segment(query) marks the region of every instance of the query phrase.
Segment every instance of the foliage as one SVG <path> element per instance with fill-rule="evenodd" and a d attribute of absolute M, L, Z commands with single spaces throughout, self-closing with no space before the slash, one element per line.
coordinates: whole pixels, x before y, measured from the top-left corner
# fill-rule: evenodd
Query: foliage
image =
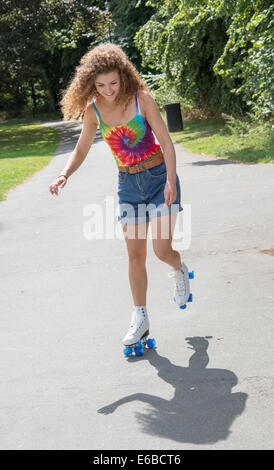
<path fill-rule="evenodd" d="M 271 83 L 273 75 L 273 21 L 271 15 L 273 8 L 269 0 L 190 0 L 165 0 L 161 1 L 146 1 L 146 5 L 157 7 L 157 11 L 136 35 L 135 42 L 142 55 L 142 64 L 147 66 L 155 73 L 163 73 L 166 79 L 179 94 L 194 101 L 206 110 L 217 109 L 244 114 L 250 107 L 257 111 L 257 115 L 268 115 L 271 109 Z M 142 0 L 137 3 L 142 5 Z"/>
<path fill-rule="evenodd" d="M 245 116 L 248 111 L 252 111 L 256 119 L 270 118 L 273 112 L 274 8 L 271 0 L 129 0 L 125 3 L 118 0 L 29 0 L 25 3 L 20 0 L 0 0 L 0 112 L 3 116 L 8 112 L 10 116 L 16 116 L 28 109 L 44 111 L 55 111 L 60 97 L 60 89 L 65 88 L 75 67 L 85 52 L 94 45 L 110 40 L 123 47 L 129 57 L 155 91 L 156 100 L 161 108 L 169 102 L 180 101 L 183 111 L 196 109 L 201 116 L 216 116 L 222 112 Z"/>
<path fill-rule="evenodd" d="M 262 119 L 258 120 L 255 113 L 247 113 L 245 119 L 238 119 L 233 116 L 229 115 L 223 113 L 223 118 L 225 119 L 226 123 L 223 133 L 228 135 L 238 136 L 242 138 L 249 138 L 249 141 L 253 140 L 255 142 L 259 140 L 265 141 L 272 140 L 273 142 L 274 132 L 273 134 L 274 127 L 270 121 L 265 121 Z"/>
<path fill-rule="evenodd" d="M 65 87 L 81 57 L 94 45 L 110 40 L 121 45 L 138 69 L 141 62 L 140 54 L 134 44 L 133 39 L 138 28 L 148 20 L 154 9 L 145 7 L 135 8 L 138 0 L 131 0 L 124 2 L 117 0 L 48 0 L 30 0 L 24 4 L 21 0 L 0 0 L 0 71 L 1 75 L 0 92 L 0 112 L 2 116 L 18 116 L 28 110 L 33 109 L 36 113 L 50 109 L 54 112 L 60 97 L 60 90 Z"/>
<path fill-rule="evenodd" d="M 104 38 L 110 21 L 110 14 L 99 9 L 94 1 L 66 0 L 30 0 L 25 4 L 20 0 L 7 0 L 1 3 L 0 18 L 0 72 L 4 78 L 0 84 L 1 109 L 5 109 L 6 103 L 5 94 L 10 93 L 14 98 L 17 110 L 27 102 L 26 89 L 33 85 L 34 96 L 37 87 L 47 91 L 48 99 L 51 109 L 55 110 L 59 90 L 68 80 L 73 68 L 78 62 L 88 47 Z M 24 97 L 23 102 L 17 99 L 20 95 Z"/>
<path fill-rule="evenodd" d="M 151 16 L 155 11 L 155 8 L 149 6 L 141 5 L 136 9 L 137 0 L 127 0 L 126 2 L 119 0 L 109 0 L 109 7 L 112 15 L 112 19 L 115 24 L 115 26 L 111 32 L 111 40 L 116 44 L 120 45 L 127 54 L 138 70 L 141 66 L 141 56 L 134 43 L 134 38 L 136 33 L 141 26 L 148 21 Z"/>
<path fill-rule="evenodd" d="M 223 52 L 213 69 L 222 76 L 229 77 L 233 77 L 240 80 L 240 86 L 233 88 L 231 92 L 243 96 L 248 104 L 256 114 L 256 117 L 262 117 L 269 116 L 273 111 L 273 74 L 274 52 L 274 6 L 269 0 L 263 0 L 248 2 L 242 0 L 238 0 L 237 5 L 227 32 L 228 36 L 228 40 Z M 231 57 L 234 59 L 231 65 Z"/>
<path fill-rule="evenodd" d="M 171 104 L 169 103 L 179 102 L 182 104 L 184 100 L 176 91 L 165 79 L 164 74 L 142 73 L 141 75 L 143 79 L 154 92 L 155 99 L 160 109 L 163 109 L 165 104 Z"/>

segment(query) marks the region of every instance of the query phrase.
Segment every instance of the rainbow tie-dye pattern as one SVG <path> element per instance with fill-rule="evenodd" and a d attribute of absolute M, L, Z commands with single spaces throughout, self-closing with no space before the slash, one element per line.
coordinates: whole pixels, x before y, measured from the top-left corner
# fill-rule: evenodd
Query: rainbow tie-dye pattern
<path fill-rule="evenodd" d="M 101 119 L 98 110 L 94 101 L 92 101 L 95 110 L 99 121 L 99 126 L 102 136 L 109 146 L 116 160 L 117 166 L 129 166 L 143 161 L 150 157 L 161 149 L 160 145 L 156 143 L 152 130 L 147 120 L 140 114 L 137 97 L 135 95 L 137 115 L 126 124 L 118 126 L 107 126 Z"/>

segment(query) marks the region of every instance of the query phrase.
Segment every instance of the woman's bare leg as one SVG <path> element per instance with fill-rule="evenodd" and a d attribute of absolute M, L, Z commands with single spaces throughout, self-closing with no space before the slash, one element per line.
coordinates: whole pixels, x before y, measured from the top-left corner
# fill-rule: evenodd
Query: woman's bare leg
<path fill-rule="evenodd" d="M 147 280 L 146 262 L 147 248 L 147 235 L 149 222 L 141 225 L 124 225 L 123 230 L 128 251 L 129 267 L 129 278 L 133 301 L 135 306 L 146 306 Z"/>
<path fill-rule="evenodd" d="M 152 239 L 154 252 L 159 259 L 172 267 L 178 271 L 182 266 L 180 253 L 172 248 L 172 239 L 175 226 L 176 222 L 177 214 L 172 214 L 164 216 L 151 218 Z"/>

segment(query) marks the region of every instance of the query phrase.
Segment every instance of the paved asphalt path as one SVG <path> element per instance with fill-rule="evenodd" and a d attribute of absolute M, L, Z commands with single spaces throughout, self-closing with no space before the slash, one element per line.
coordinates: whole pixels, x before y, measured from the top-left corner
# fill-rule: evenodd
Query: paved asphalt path
<path fill-rule="evenodd" d="M 128 262 L 125 242 L 119 235 L 90 239 L 87 235 L 93 231 L 90 209 L 94 203 L 106 213 L 106 201 L 117 203 L 117 169 L 109 149 L 98 135 L 84 162 L 57 197 L 50 194 L 48 186 L 62 170 L 79 136 L 82 124 L 75 122 L 53 122 L 46 124 L 62 131 L 63 138 L 50 164 L 10 192 L 0 206 L 1 301 L 0 332 L 1 336 L 0 387 L 1 424 L 0 431 L 0 449 L 260 449 L 272 449 L 274 440 L 273 427 L 273 279 L 273 227 L 273 188 L 274 166 L 270 164 L 244 164 L 191 153 L 176 144 L 177 170 L 182 188 L 182 202 L 186 209 L 177 219 L 180 224 L 191 210 L 191 243 L 184 251 L 184 259 L 190 270 L 195 269 L 195 280 L 190 282 L 194 301 L 183 311 L 172 302 L 172 285 L 167 275 L 170 269 L 154 255 L 149 238 L 147 265 L 149 284 L 147 305 L 151 324 L 151 336 L 157 339 L 157 350 L 148 350 L 143 357 L 124 359 L 122 351 L 122 339 L 128 329 L 133 305 L 128 280 Z M 111 226 L 112 217 L 109 211 L 106 219 Z"/>

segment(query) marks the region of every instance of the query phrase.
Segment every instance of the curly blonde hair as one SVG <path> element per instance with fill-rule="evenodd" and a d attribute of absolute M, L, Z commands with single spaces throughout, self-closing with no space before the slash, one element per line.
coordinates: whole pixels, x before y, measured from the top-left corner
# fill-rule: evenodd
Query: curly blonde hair
<path fill-rule="evenodd" d="M 125 110 L 131 100 L 132 96 L 139 90 L 145 90 L 154 97 L 154 94 L 140 76 L 137 70 L 120 46 L 108 42 L 95 47 L 90 50 L 81 58 L 79 67 L 77 66 L 68 86 L 65 90 L 61 90 L 62 99 L 59 103 L 62 111 L 64 120 L 75 119 L 82 119 L 87 105 L 92 98 L 96 98 L 99 94 L 96 89 L 95 83 L 96 77 L 100 74 L 116 70 L 118 71 L 120 78 L 120 89 L 115 101 L 118 103 L 123 102 Z"/>

